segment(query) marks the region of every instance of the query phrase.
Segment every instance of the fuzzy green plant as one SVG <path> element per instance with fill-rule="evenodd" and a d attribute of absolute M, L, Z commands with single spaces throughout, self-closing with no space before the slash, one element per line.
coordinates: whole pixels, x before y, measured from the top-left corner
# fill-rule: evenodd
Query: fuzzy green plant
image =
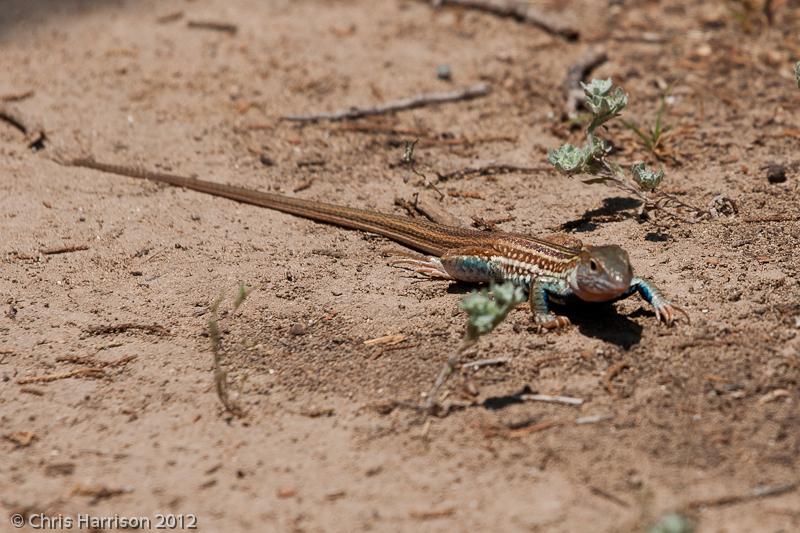
<path fill-rule="evenodd" d="M 628 173 L 620 166 L 609 160 L 612 145 L 600 136 L 603 126 L 609 121 L 619 116 L 628 104 L 628 95 L 619 87 L 614 86 L 611 79 L 594 79 L 588 84 L 581 84 L 584 91 L 586 106 L 593 116 L 586 129 L 586 140 L 580 147 L 568 143 L 548 153 L 548 161 L 560 172 L 568 176 L 583 176 L 583 182 L 589 184 L 601 183 L 621 190 L 639 199 L 642 203 L 642 215 L 649 215 L 651 211 L 658 211 L 680 220 L 688 222 L 696 222 L 711 216 L 711 212 L 687 204 L 676 197 L 657 189 L 665 177 L 662 169 L 653 170 L 643 162 L 638 162 L 632 165 Z"/>
<path fill-rule="evenodd" d="M 427 394 L 427 399 L 423 407 L 424 411 L 430 414 L 435 411 L 440 389 L 457 368 L 464 353 L 476 343 L 480 337 L 493 331 L 507 316 L 516 306 L 526 300 L 526 296 L 522 288 L 511 282 L 506 282 L 502 284 L 493 284 L 487 289 L 472 292 L 463 299 L 459 306 L 468 313 L 466 332 L 464 339 L 460 346 L 453 355 L 449 357 L 437 376 L 431 389 Z"/>
<path fill-rule="evenodd" d="M 525 301 L 526 297 L 521 287 L 511 282 L 500 284 L 492 284 L 488 290 L 474 291 L 462 300 L 460 307 L 468 313 L 467 329 L 465 338 L 467 342 L 472 342 L 495 329 L 518 304 Z"/>

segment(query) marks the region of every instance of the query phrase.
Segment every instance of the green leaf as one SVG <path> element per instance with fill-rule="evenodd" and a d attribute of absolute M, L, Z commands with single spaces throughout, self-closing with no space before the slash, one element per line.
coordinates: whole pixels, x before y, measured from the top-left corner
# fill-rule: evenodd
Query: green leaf
<path fill-rule="evenodd" d="M 586 104 L 593 115 L 593 119 L 588 128 L 590 134 L 598 127 L 609 120 L 619 115 L 623 109 L 627 106 L 628 100 L 628 96 L 620 87 L 613 87 L 611 78 L 604 80 L 594 79 L 588 84 L 581 84 L 584 91 Z"/>
<path fill-rule="evenodd" d="M 551 150 L 548 154 L 548 162 L 554 166 L 561 172 L 570 175 L 576 174 L 582 172 L 587 160 L 587 154 L 585 150 L 568 143 L 555 150 Z"/>
<path fill-rule="evenodd" d="M 649 533 L 692 533 L 696 530 L 693 524 L 688 518 L 678 514 L 667 514 L 661 518 L 658 522 L 652 525 L 649 530 Z"/>
<path fill-rule="evenodd" d="M 634 164 L 631 168 L 634 180 L 641 189 L 647 191 L 655 189 L 663 179 L 664 175 L 663 168 L 655 172 L 647 168 L 644 162 L 639 162 Z"/>
<path fill-rule="evenodd" d="M 489 290 L 474 291 L 463 299 L 459 306 L 469 314 L 467 329 L 467 337 L 473 340 L 491 331 L 504 320 L 508 313 L 518 304 L 525 301 L 526 297 L 522 288 L 510 282 L 500 284 L 492 284 Z"/>

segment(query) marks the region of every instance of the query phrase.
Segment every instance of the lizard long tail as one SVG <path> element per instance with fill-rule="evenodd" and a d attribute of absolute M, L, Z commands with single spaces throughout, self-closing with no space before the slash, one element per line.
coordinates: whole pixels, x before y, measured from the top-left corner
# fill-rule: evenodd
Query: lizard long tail
<path fill-rule="evenodd" d="M 154 172 L 139 168 L 98 162 L 93 159 L 80 158 L 70 161 L 68 165 L 88 168 L 114 174 L 163 183 L 233 200 L 280 211 L 317 221 L 329 223 L 342 227 L 366 231 L 384 236 L 418 250 L 438 256 L 449 250 L 471 245 L 483 233 L 477 230 L 442 225 L 427 221 L 320 202 L 301 199 L 229 185 L 164 173 Z"/>

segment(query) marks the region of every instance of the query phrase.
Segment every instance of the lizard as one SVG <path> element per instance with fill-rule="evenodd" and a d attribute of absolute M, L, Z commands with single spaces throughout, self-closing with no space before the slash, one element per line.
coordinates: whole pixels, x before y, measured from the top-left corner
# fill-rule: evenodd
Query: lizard
<path fill-rule="evenodd" d="M 500 231 L 487 231 L 440 224 L 430 221 L 304 199 L 209 181 L 96 161 L 90 158 L 79 158 L 64 162 L 70 166 L 83 167 L 113 174 L 152 181 L 275 210 L 320 222 L 380 235 L 429 255 L 422 258 L 399 258 L 390 263 L 395 266 L 404 267 L 429 278 L 475 283 L 511 281 L 526 290 L 534 322 L 546 330 L 563 328 L 571 324 L 568 317 L 555 314 L 551 309 L 551 303 L 564 304 L 575 298 L 587 302 L 614 302 L 637 293 L 654 308 L 656 319 L 670 325 L 681 315 L 689 322 L 689 315 L 680 307 L 670 302 L 651 281 L 634 275 L 628 253 L 618 245 L 584 245 L 576 239 L 551 237 L 541 238 Z"/>

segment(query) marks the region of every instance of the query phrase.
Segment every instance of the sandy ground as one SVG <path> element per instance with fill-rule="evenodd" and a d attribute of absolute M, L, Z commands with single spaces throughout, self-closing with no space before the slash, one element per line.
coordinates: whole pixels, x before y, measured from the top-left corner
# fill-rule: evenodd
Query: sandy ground
<path fill-rule="evenodd" d="M 800 288 L 798 284 L 800 97 L 790 70 L 800 51 L 797 2 L 777 2 L 770 27 L 756 2 L 611 2 L 537 2 L 547 12 L 578 24 L 584 33 L 573 43 L 526 24 L 470 10 L 435 9 L 418 1 L 4 1 L 0 13 L 0 97 L 47 131 L 42 150 L 31 150 L 19 130 L 0 121 L 0 379 L 0 531 L 12 531 L 10 516 L 179 516 L 207 531 L 640 531 L 667 512 L 680 511 L 705 532 L 800 530 L 800 459 Z M 387 240 L 209 196 L 54 163 L 57 153 L 90 153 L 98 159 L 403 214 L 394 201 L 420 195 L 463 220 L 511 218 L 500 229 L 536 234 L 566 229 L 588 243 L 617 243 L 628 249 L 637 272 L 650 277 L 691 314 L 692 323 L 665 328 L 638 297 L 607 307 L 567 310 L 575 325 L 563 332 L 540 334 L 521 310 L 483 341 L 471 358 L 506 357 L 509 363 L 461 372 L 445 385 L 450 399 L 496 400 L 428 420 L 392 402 L 418 403 L 463 335 L 465 318 L 457 307 L 467 285 L 417 279 L 387 265 L 386 257 L 405 249 Z M 739 215 L 693 224 L 662 219 L 659 226 L 637 220 L 637 204 L 611 189 L 547 173 L 469 176 L 440 183 L 443 201 L 400 162 L 404 141 L 420 138 L 415 154 L 419 168 L 430 176 L 492 161 L 542 167 L 547 150 L 582 134 L 561 121 L 562 81 L 569 66 L 595 46 L 605 46 L 610 58 L 594 75 L 611 76 L 632 95 L 625 117 L 651 126 L 664 88 L 672 86 L 663 121 L 672 128 L 662 147 L 666 190 L 703 207 L 721 193 L 738 202 Z M 423 92 L 451 90 L 477 82 L 490 83 L 493 92 L 482 98 L 350 123 L 290 124 L 279 116 L 379 103 Z M 207 324 L 221 291 L 222 360 L 243 418 L 224 412 L 214 388 L 212 353 Z M 607 133 L 617 143 L 616 161 L 656 160 L 619 121 Z M 523 389 L 582 398 L 582 407 L 502 400 Z M 236 33 L 187 26 L 190 20 L 235 24 Z M 770 184 L 764 165 L 785 165 L 787 180 Z M 238 311 L 231 304 L 241 281 L 253 290 Z M 726 497 L 752 496 L 759 487 L 786 487 L 778 494 L 724 501 Z M 385 335 L 400 335 L 398 345 L 363 343 Z M 436 68 L 449 64 L 453 80 L 437 79 Z M 574 424 L 579 417 L 600 417 L 594 424 Z"/>

